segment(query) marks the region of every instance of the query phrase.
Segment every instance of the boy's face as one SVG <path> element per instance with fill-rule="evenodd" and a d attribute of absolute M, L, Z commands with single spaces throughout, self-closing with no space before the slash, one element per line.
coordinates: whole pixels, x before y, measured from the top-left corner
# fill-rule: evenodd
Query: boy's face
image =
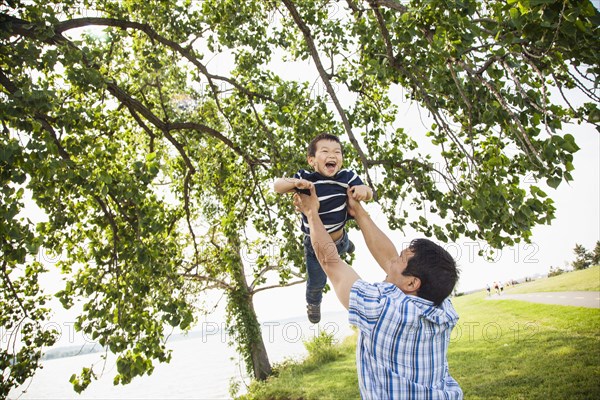
<path fill-rule="evenodd" d="M 333 177 L 339 172 L 342 167 L 343 159 L 341 145 L 335 141 L 325 140 L 321 140 L 316 143 L 315 156 L 310 156 L 307 158 L 308 164 L 312 166 L 315 171 L 326 177 Z"/>

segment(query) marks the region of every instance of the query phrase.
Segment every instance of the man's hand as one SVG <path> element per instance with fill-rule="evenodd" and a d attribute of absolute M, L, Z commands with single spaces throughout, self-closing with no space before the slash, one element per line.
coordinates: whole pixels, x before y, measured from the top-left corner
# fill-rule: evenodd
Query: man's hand
<path fill-rule="evenodd" d="M 364 185 L 357 185 L 359 186 L 355 186 L 350 189 L 351 193 L 351 194 L 347 195 L 355 200 L 360 201 L 368 201 L 372 199 L 373 195 L 372 191 L 368 186 Z"/>
<path fill-rule="evenodd" d="M 313 212 L 317 213 L 320 205 L 318 199 L 316 195 L 315 189 L 311 182 L 308 183 L 311 183 L 310 192 L 310 196 L 303 194 L 299 193 L 295 193 L 293 199 L 293 203 L 296 209 L 306 215 L 308 215 Z"/>
<path fill-rule="evenodd" d="M 361 204 L 353 195 L 353 189 L 355 188 L 348 188 L 347 193 L 348 196 L 347 203 L 348 214 L 354 218 L 356 219 L 359 212 L 364 211 Z"/>

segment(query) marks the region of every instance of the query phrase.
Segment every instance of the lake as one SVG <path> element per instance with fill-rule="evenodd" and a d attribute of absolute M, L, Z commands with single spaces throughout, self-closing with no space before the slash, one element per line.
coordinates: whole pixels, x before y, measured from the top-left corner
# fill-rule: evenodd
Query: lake
<path fill-rule="evenodd" d="M 44 360 L 42 369 L 25 385 L 9 393 L 9 399 L 196 399 L 200 400 L 219 399 L 230 399 L 229 389 L 231 378 L 240 382 L 240 394 L 245 392 L 245 386 L 249 381 L 239 357 L 227 344 L 228 339 L 222 328 L 225 324 L 204 322 L 200 324 L 201 331 L 195 331 L 186 336 L 175 336 L 167 343 L 172 352 L 172 361 L 168 364 L 155 364 L 155 370 L 151 376 L 138 377 L 127 385 L 114 386 L 112 382 L 116 373 L 115 356 L 109 353 L 106 362 L 100 358 L 103 353 L 95 353 L 63 358 Z M 324 313 L 321 323 L 317 325 L 310 324 L 304 316 L 278 321 L 271 321 L 261 323 L 265 343 L 271 363 L 277 363 L 289 358 L 300 359 L 307 354 L 303 342 L 316 336 L 322 330 L 334 334 L 338 341 L 351 334 L 352 330 L 347 321 L 347 311 L 346 312 Z M 73 373 L 79 373 L 81 368 L 93 366 L 99 377 L 80 395 L 73 391 L 69 378 Z"/>

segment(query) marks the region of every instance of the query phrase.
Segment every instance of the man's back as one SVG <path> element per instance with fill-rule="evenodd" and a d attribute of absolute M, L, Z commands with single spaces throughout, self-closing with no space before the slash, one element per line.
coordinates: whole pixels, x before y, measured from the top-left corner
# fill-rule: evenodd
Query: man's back
<path fill-rule="evenodd" d="M 350 323 L 358 327 L 360 332 L 357 348 L 357 365 L 361 394 L 364 399 L 390 399 L 399 398 L 422 399 L 462 399 L 462 392 L 459 386 L 449 373 L 446 356 L 450 338 L 450 333 L 459 318 L 449 300 L 445 300 L 440 306 L 434 306 L 432 302 L 415 296 L 407 296 L 393 284 L 385 282 L 372 285 L 359 279 L 352 288 L 350 298 Z"/>

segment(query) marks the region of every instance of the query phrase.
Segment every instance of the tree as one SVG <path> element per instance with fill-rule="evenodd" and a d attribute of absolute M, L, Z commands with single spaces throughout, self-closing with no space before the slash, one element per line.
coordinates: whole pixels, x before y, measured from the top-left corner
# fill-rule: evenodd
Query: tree
<path fill-rule="evenodd" d="M 577 258 L 572 263 L 573 268 L 576 270 L 580 270 L 585 269 L 593 265 L 597 264 L 598 260 L 597 250 L 599 246 L 597 241 L 594 252 L 589 252 L 583 245 L 577 244 L 573 250 Z"/>
<path fill-rule="evenodd" d="M 75 326 L 118 355 L 116 383 L 128 383 L 133 377 L 152 372 L 154 361 L 168 361 L 170 356 L 165 344 L 166 326 L 188 329 L 194 321 L 194 297 L 199 291 L 222 290 L 227 296 L 228 328 L 250 371 L 261 380 L 271 372 L 252 301 L 253 294 L 270 287 L 303 282 L 296 216 L 288 199 L 272 194 L 269 182 L 302 166 L 305 143 L 319 130 L 348 136 L 347 151 L 350 166 L 362 169 L 393 229 L 409 225 L 442 241 L 463 237 L 484 240 L 497 248 L 530 238 L 532 226 L 552 221 L 555 207 L 542 186 L 556 187 L 571 178 L 577 146 L 574 135 L 560 131 L 564 124 L 574 122 L 598 125 L 598 12 L 589 1 L 412 1 L 379 0 L 335 2 L 317 0 L 137 2 L 133 1 L 62 1 L 10 1 L 0 9 L 1 169 L 2 184 L 2 297 L 2 328 L 23 333 L 22 350 L 2 349 L 2 394 L 27 379 L 38 366 L 42 347 L 54 342 L 54 333 L 34 329 L 47 315 L 44 293 L 35 284 L 44 267 L 32 260 L 40 246 L 64 256 L 58 265 L 69 279 L 58 295 L 66 308 L 79 301 L 84 307 Z M 410 98 L 430 115 L 425 132 L 412 132 L 398 119 L 396 103 Z M 47 221 L 36 224 L 22 217 L 25 189 L 47 215 Z M 71 379 L 76 390 L 83 390 L 98 372 L 89 367 Z M 314 75 L 288 78 L 292 62 L 315 70 Z M 232 67 L 218 73 L 208 62 L 219 56 Z M 324 95 L 313 91 L 316 78 L 325 87 Z"/>
<path fill-rule="evenodd" d="M 594 252 L 593 252 L 591 261 L 592 265 L 600 265 L 600 241 L 597 241 L 595 245 Z"/>
<path fill-rule="evenodd" d="M 555 267 L 551 266 L 549 270 L 548 277 L 558 276 L 559 275 L 564 273 L 565 272 L 563 269 L 559 267 Z"/>

